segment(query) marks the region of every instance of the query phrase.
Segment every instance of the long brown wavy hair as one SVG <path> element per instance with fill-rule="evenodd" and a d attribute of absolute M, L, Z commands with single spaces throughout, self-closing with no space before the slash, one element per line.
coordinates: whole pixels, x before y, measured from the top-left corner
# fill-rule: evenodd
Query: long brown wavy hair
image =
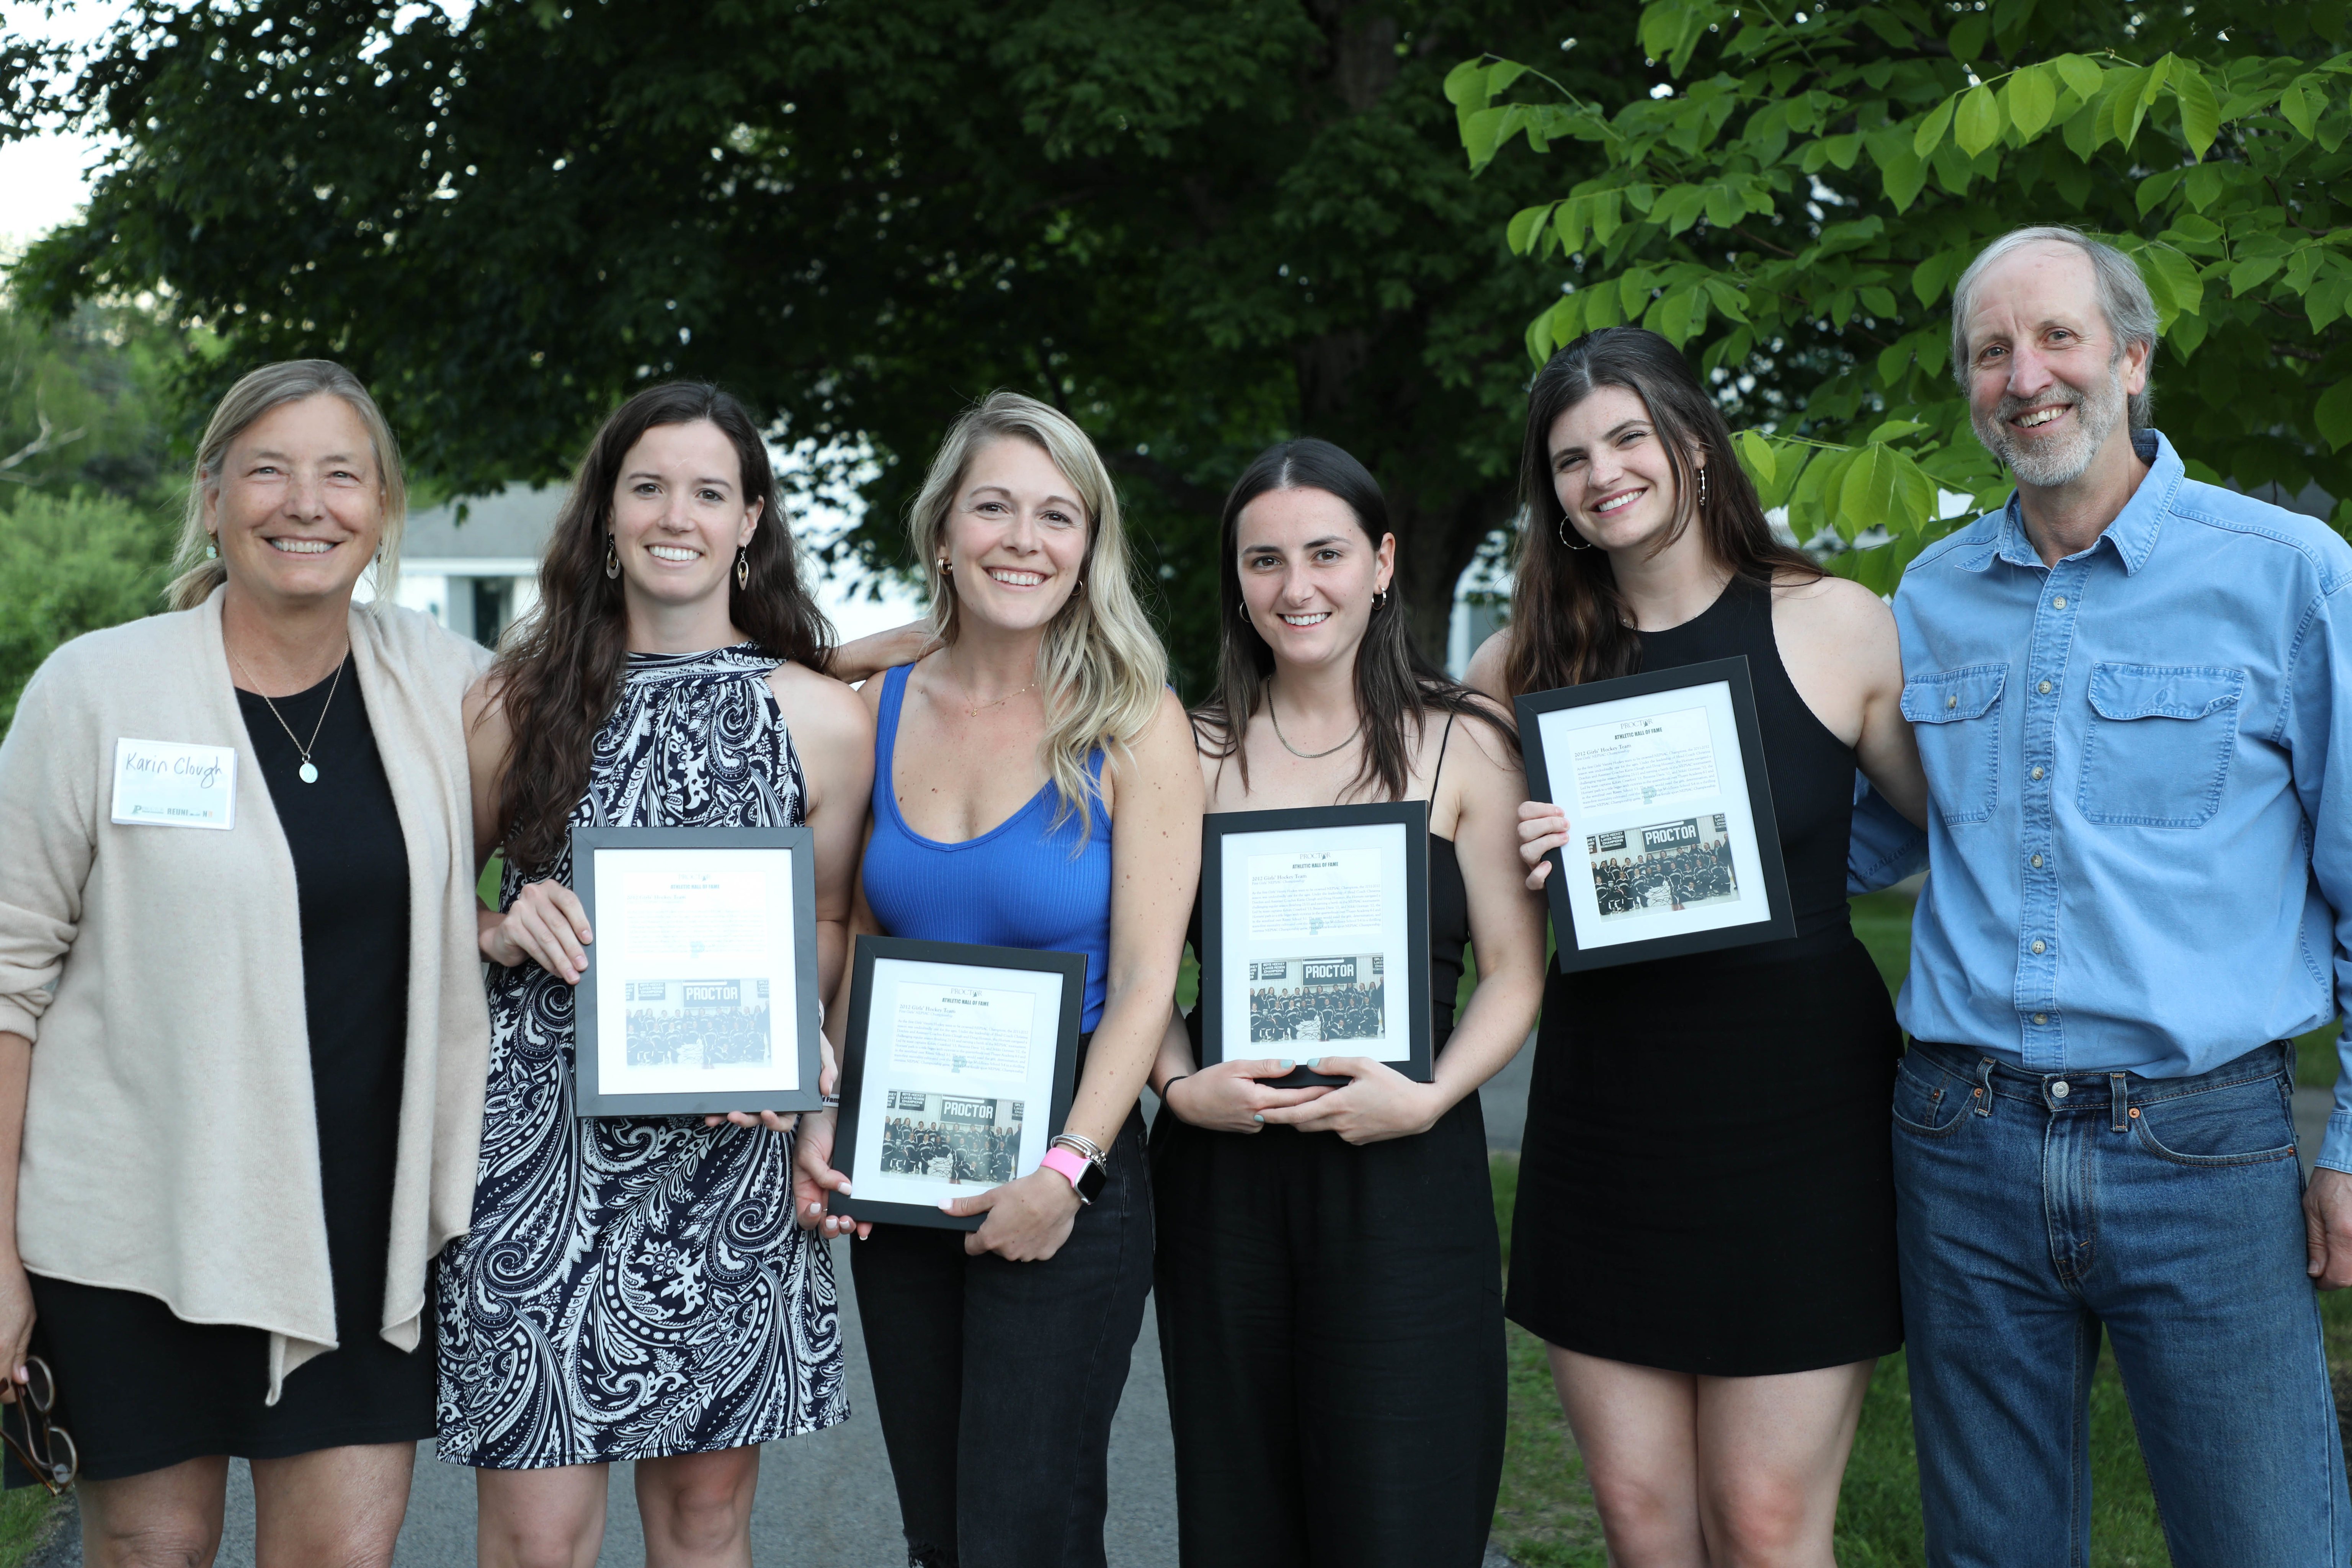
<path fill-rule="evenodd" d="M 1696 521 L 1711 556 L 1738 577 L 1769 588 L 1781 569 L 1815 580 L 1822 571 L 1810 557 L 1774 538 L 1752 484 L 1735 457 L 1727 423 L 1679 351 L 1654 331 L 1628 326 L 1598 330 L 1558 349 L 1531 382 L 1520 468 L 1522 516 L 1505 679 L 1512 694 L 1546 690 L 1633 673 L 1641 666 L 1641 643 L 1606 551 L 1562 542 L 1562 532 L 1576 536 L 1559 502 L 1551 471 L 1550 432 L 1559 417 L 1601 386 L 1614 386 L 1642 399 L 1671 463 L 1682 512 L 1662 552 Z M 1700 506 L 1694 453 L 1702 456 L 1708 476 L 1706 501 Z"/>
<path fill-rule="evenodd" d="M 1275 655 L 1243 607 L 1238 553 L 1240 516 L 1250 503 L 1268 492 L 1289 489 L 1318 489 L 1343 502 L 1374 548 L 1391 533 L 1383 493 L 1373 476 L 1349 453 L 1321 439 L 1301 438 L 1276 444 L 1254 459 L 1225 499 L 1221 522 L 1219 680 L 1215 693 L 1192 714 L 1200 748 L 1210 756 L 1237 761 L 1244 791 L 1248 788 L 1248 761 L 1242 742 L 1248 721 L 1263 704 Z M 1378 786 L 1391 801 L 1402 799 L 1411 779 L 1412 741 L 1433 710 L 1472 717 L 1491 725 L 1517 754 L 1517 733 L 1470 689 L 1450 679 L 1422 655 L 1411 636 L 1403 605 L 1393 588 L 1375 600 L 1355 661 L 1354 691 L 1365 731 L 1361 763 L 1349 793 Z"/>
<path fill-rule="evenodd" d="M 760 504 L 759 521 L 746 551 L 748 587 L 729 582 L 730 617 L 765 655 L 824 669 L 835 635 L 802 583 L 795 546 L 784 520 L 771 459 L 755 419 L 736 397 L 710 384 L 673 381 L 632 396 L 607 418 L 581 461 L 540 563 L 538 604 L 494 663 L 490 678 L 511 736 L 500 796 L 500 838 L 507 855 L 532 873 L 552 869 L 566 847 L 570 816 L 588 786 L 593 740 L 616 701 L 627 654 L 623 580 L 604 574 L 617 484 L 628 452 L 651 427 L 708 421 L 726 435 L 737 451 L 743 498 Z"/>

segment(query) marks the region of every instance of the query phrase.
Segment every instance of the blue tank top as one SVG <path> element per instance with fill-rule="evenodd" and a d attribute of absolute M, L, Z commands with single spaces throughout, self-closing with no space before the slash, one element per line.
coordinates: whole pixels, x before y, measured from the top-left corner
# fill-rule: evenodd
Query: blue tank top
<path fill-rule="evenodd" d="M 861 866 L 868 907 L 886 931 L 895 937 L 1085 953 L 1087 963 L 1082 1029 L 1094 1030 L 1103 1009 L 1109 940 L 1111 882 L 1110 824 L 1098 801 L 1104 754 L 1098 748 L 1087 759 L 1087 778 L 1097 794 L 1093 829 L 1074 857 L 1082 826 L 1075 814 L 1049 831 L 1059 801 L 1052 780 L 998 827 L 968 841 L 946 844 L 913 833 L 899 813 L 892 783 L 895 744 L 909 665 L 886 670 L 877 731 L 872 810 L 873 826 Z"/>

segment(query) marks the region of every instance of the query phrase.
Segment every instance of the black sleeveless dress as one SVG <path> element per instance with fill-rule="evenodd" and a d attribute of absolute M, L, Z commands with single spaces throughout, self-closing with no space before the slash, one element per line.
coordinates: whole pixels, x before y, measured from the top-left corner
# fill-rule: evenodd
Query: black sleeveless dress
<path fill-rule="evenodd" d="M 1285 1568 L 1333 1563 L 1358 1568 L 1475 1568 L 1482 1561 L 1499 1487 L 1507 1405 L 1499 1260 L 1480 1099 L 1472 1092 L 1423 1133 L 1356 1147 L 1331 1134 L 1274 1125 L 1246 1136 L 1195 1128 L 1162 1107 L 1150 1141 L 1158 1237 L 1154 1292 L 1176 1457 L 1181 1560 L 1185 1568 Z M 1452 841 L 1432 835 L 1429 870 L 1433 1049 L 1441 1053 L 1451 1034 L 1469 927 L 1465 886 Z M 1256 1054 L 1312 1056 L 1315 1047 L 1258 1046 Z M 1192 934 L 1198 952 L 1201 912 L 1196 900 Z M 1200 1010 L 1190 1022 L 1198 1058 Z"/>
<path fill-rule="evenodd" d="M 1888 1354 L 1902 1343 L 1887 1104 L 1902 1040 L 1882 978 L 1851 928 L 1844 885 L 1855 766 L 1853 751 L 1829 732 L 1795 691 L 1778 653 L 1768 590 L 1736 578 L 1710 609 L 1680 627 L 1642 635 L 1643 669 L 1658 670 L 1743 654 L 1748 658 L 1798 935 L 1790 940 L 1549 977 L 1534 1065 L 1513 1236 L 1508 1317 L 1549 1342 L 1597 1357 L 1689 1373 L 1753 1376 L 1831 1367 Z"/>

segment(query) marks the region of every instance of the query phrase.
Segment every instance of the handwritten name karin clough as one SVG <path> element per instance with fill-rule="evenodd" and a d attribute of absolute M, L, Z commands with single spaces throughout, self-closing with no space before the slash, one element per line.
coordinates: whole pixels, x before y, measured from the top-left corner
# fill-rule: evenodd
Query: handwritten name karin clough
<path fill-rule="evenodd" d="M 123 766 L 127 773 L 161 778 L 165 777 L 195 788 L 210 790 L 216 785 L 226 770 L 219 762 L 184 755 L 171 755 L 131 752 L 125 757 Z"/>

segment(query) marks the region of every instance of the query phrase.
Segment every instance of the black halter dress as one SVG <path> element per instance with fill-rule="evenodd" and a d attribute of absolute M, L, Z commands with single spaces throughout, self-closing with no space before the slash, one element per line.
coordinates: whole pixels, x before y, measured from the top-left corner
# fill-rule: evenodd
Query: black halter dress
<path fill-rule="evenodd" d="M 1796 691 L 1778 654 L 1769 591 L 1736 578 L 1710 609 L 1677 628 L 1642 635 L 1643 669 L 1658 670 L 1743 654 L 1748 658 L 1798 934 L 1790 940 L 1550 977 L 1535 1058 L 1513 1234 L 1507 1316 L 1548 1342 L 1586 1354 L 1675 1372 L 1757 1376 L 1841 1365 L 1889 1353 L 1902 1342 L 1887 1109 L 1901 1037 L 1881 975 L 1852 931 L 1844 885 L 1855 765 L 1853 751 L 1826 730 Z"/>

